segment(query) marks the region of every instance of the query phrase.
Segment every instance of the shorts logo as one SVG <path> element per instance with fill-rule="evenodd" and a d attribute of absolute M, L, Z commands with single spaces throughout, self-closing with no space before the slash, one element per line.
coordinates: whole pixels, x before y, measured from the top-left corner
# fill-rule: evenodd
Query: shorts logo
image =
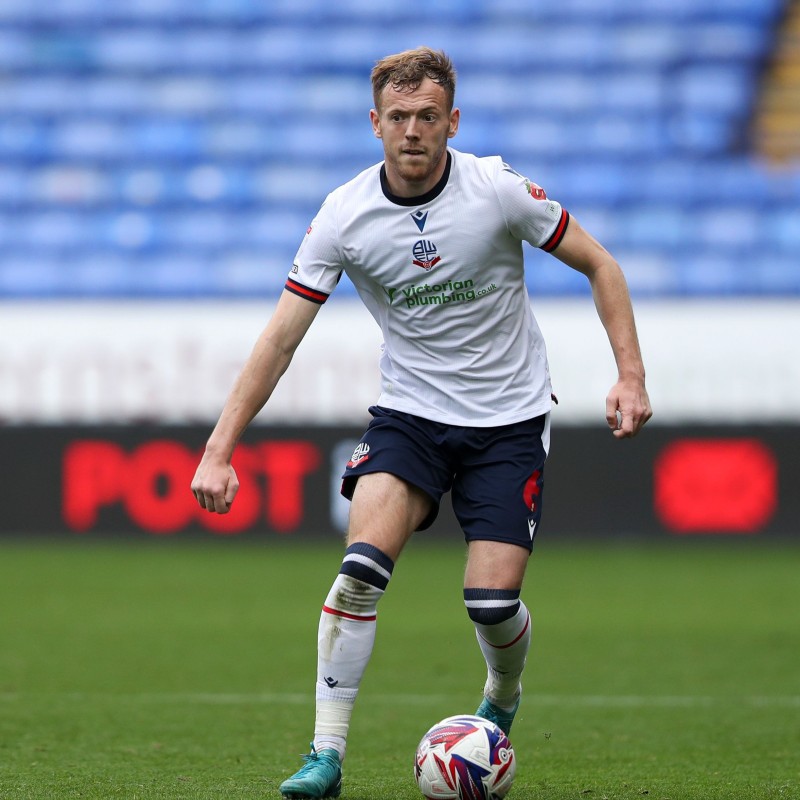
<path fill-rule="evenodd" d="M 367 443 L 361 442 L 356 447 L 352 455 L 350 460 L 347 464 L 347 468 L 354 468 L 369 458 L 370 447 Z"/>
<path fill-rule="evenodd" d="M 437 254 L 437 247 L 429 240 L 418 240 L 413 247 L 413 264 L 427 271 L 431 270 L 441 259 Z"/>
<path fill-rule="evenodd" d="M 532 542 L 534 537 L 537 525 L 537 521 L 534 519 L 529 519 L 528 522 L 529 534 Z"/>

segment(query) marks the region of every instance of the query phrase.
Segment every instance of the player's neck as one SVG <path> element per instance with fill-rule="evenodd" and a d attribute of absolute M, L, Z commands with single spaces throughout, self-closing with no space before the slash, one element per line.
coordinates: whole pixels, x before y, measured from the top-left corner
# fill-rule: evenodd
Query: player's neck
<path fill-rule="evenodd" d="M 449 156 L 446 149 L 433 171 L 422 181 L 407 180 L 390 164 L 386 162 L 385 174 L 388 187 L 392 194 L 401 198 L 412 198 L 424 195 L 431 191 L 441 181 L 447 166 Z"/>
<path fill-rule="evenodd" d="M 414 205 L 416 201 L 426 202 L 433 199 L 441 193 L 448 182 L 452 160 L 451 154 L 447 150 L 437 168 L 430 177 L 424 181 L 414 182 L 402 180 L 388 162 L 384 162 L 380 175 L 382 187 L 385 195 L 389 200 L 402 205 Z"/>

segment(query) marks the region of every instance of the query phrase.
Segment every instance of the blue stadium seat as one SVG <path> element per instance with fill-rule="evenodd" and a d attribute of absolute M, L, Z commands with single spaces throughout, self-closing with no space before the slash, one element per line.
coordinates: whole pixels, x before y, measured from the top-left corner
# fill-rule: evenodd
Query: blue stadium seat
<path fill-rule="evenodd" d="M 65 296 L 70 281 L 64 269 L 54 260 L 41 257 L 26 250 L 20 251 L 5 250 L 3 257 L 3 263 L 0 272 L 0 292 L 4 297 L 11 298 Z"/>
<path fill-rule="evenodd" d="M 778 253 L 765 256 L 763 252 L 759 257 L 746 261 L 756 284 L 757 294 L 796 296 L 800 293 L 800 272 L 797 268 L 796 250 L 791 254 Z"/>
<path fill-rule="evenodd" d="M 751 72 L 737 65 L 731 66 L 727 65 L 710 66 L 700 65 L 677 71 L 669 86 L 675 107 L 693 114 L 715 115 L 726 116 L 747 114 L 754 87 L 754 77 Z"/>
<path fill-rule="evenodd" d="M 654 205 L 630 208 L 623 214 L 625 221 L 623 246 L 634 246 L 644 250 L 649 246 L 659 250 L 674 250 L 682 248 L 694 237 L 697 225 L 692 215 L 679 205 L 673 204 Z"/>
<path fill-rule="evenodd" d="M 0 166 L 0 207 L 10 210 L 15 209 L 26 199 L 29 186 L 29 179 L 27 170 L 21 169 L 12 164 Z M 2 214 L 0 218 L 0 225 L 7 223 L 9 214 Z"/>
<path fill-rule="evenodd" d="M 763 228 L 763 235 L 761 239 L 762 246 L 775 250 L 783 258 L 792 256 L 796 259 L 800 249 L 800 227 L 797 209 L 793 207 L 776 210 L 766 218 Z M 796 260 L 792 271 L 800 272 Z"/>

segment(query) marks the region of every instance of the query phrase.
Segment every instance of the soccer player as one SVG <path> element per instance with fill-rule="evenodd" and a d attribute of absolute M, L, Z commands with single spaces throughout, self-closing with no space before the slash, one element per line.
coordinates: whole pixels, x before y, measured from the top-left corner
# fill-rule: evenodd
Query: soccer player
<path fill-rule="evenodd" d="M 616 361 L 618 376 L 606 399 L 606 420 L 615 438 L 633 437 L 652 415 L 627 283 L 616 261 L 560 204 L 497 157 L 480 158 L 447 147 L 459 128 L 460 112 L 454 105 L 455 71 L 447 55 L 424 47 L 383 58 L 373 69 L 372 130 L 383 143 L 384 159 L 329 194 L 303 239 L 275 311 L 233 386 L 191 485 L 199 504 L 210 512 L 227 513 L 239 486 L 230 460 L 239 437 L 271 394 L 318 311 L 345 271 L 382 331 L 381 390 L 369 426 L 344 470 L 342 491 L 351 501 L 347 545 L 341 566 L 323 605 L 319 624 L 315 727 L 312 748 L 301 769 L 279 787 L 284 798 L 338 797 L 351 713 L 374 644 L 377 606 L 390 581 L 394 565 L 413 532 L 427 528 L 436 517 L 442 495 L 448 490 L 469 550 L 462 595 L 488 669 L 484 692 L 476 713 L 509 731 L 520 703 L 521 679 L 531 639 L 530 615 L 519 594 L 540 519 L 544 466 L 549 446 L 551 391 L 545 348 L 525 287 L 522 241 L 543 249 L 587 277 Z"/>

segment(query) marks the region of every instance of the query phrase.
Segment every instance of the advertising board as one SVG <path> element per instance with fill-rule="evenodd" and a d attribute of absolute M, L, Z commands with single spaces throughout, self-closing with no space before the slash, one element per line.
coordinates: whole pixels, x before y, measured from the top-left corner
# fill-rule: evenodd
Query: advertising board
<path fill-rule="evenodd" d="M 210 429 L 205 426 L 153 426 L 81 427 L 13 426 L 0 429 L 0 470 L 10 499 L 0 517 L 0 535 L 195 539 L 221 537 L 252 540 L 342 535 L 347 523 L 348 504 L 338 493 L 342 468 L 357 445 L 362 428 L 334 426 L 253 426 L 241 441 L 233 460 L 241 486 L 230 514 L 213 515 L 200 508 L 188 488 Z M 650 426 L 634 440 L 616 441 L 603 427 L 556 426 L 545 474 L 541 535 L 569 538 L 579 536 L 797 536 L 800 500 L 791 483 L 800 470 L 800 429 L 796 426 Z M 446 496 L 431 535 L 458 536 L 458 527 Z"/>

